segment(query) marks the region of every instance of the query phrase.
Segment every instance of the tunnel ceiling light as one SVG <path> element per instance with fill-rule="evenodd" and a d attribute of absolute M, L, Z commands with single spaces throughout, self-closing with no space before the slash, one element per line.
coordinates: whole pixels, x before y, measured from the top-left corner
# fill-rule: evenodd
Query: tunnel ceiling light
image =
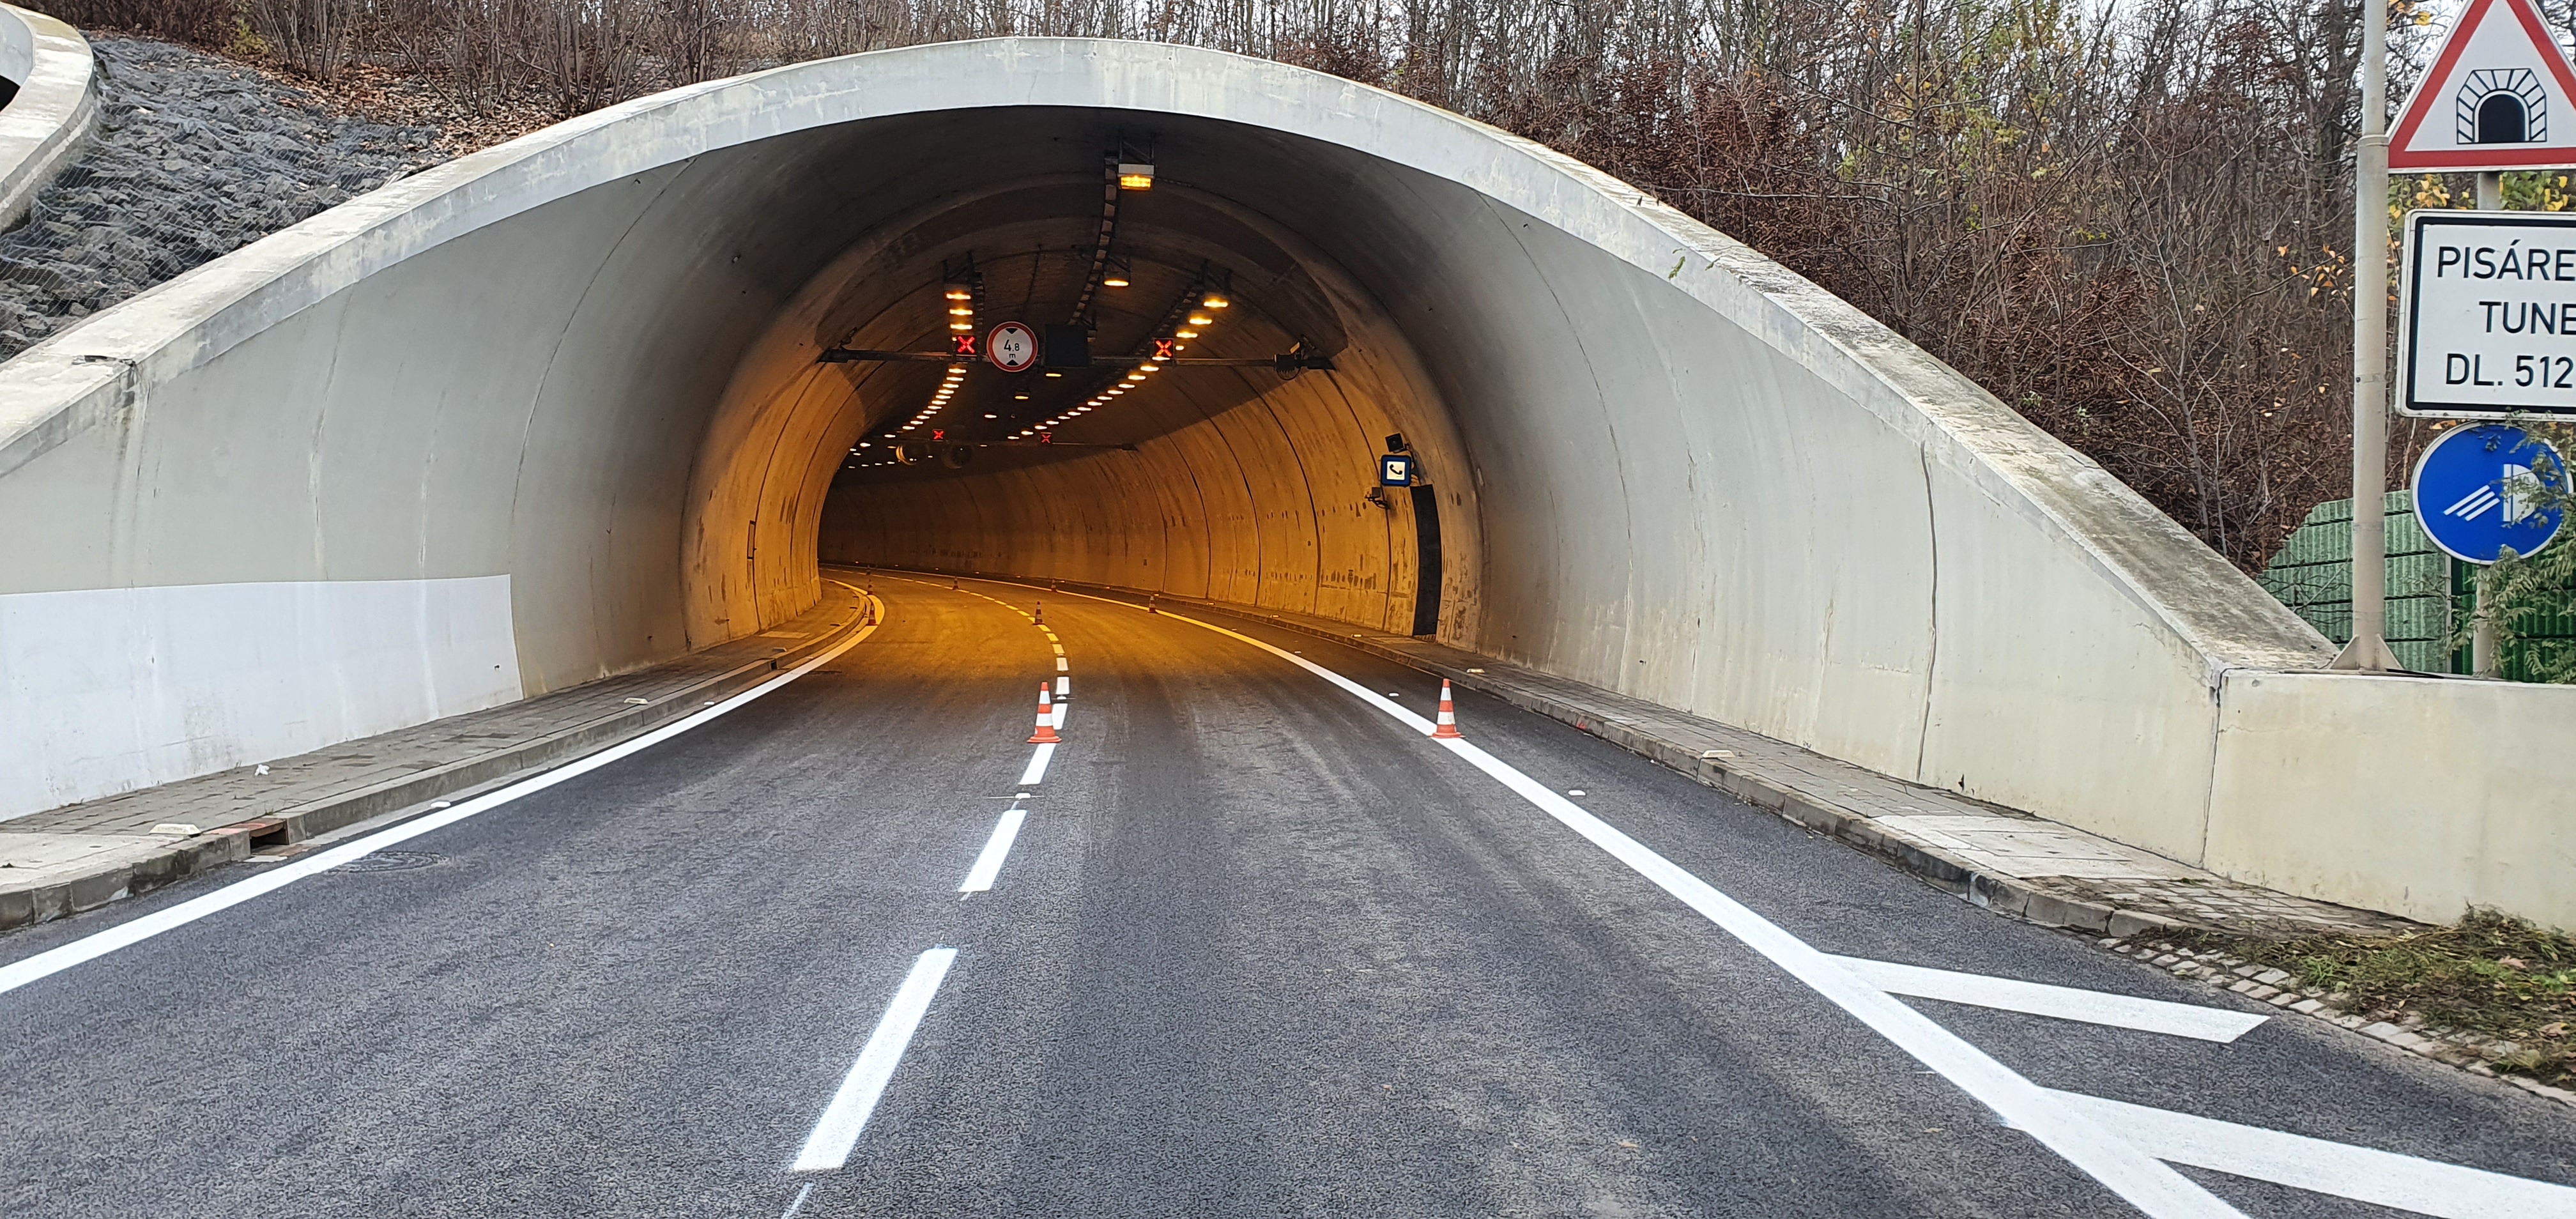
<path fill-rule="evenodd" d="M 1044 375 L 1050 379 L 1060 379 L 1065 375 L 1060 371 L 1049 370 Z"/>
<path fill-rule="evenodd" d="M 1104 287 L 1113 288 L 1124 288 L 1130 286 L 1130 280 L 1123 276 L 1113 275 L 1102 280 Z"/>
<path fill-rule="evenodd" d="M 1215 319 L 1205 314 L 1193 313 L 1186 320 L 1191 326 L 1208 326 L 1213 324 Z"/>
<path fill-rule="evenodd" d="M 960 306 L 950 308 L 948 311 L 951 316 L 966 317 L 972 316 L 973 311 L 970 307 Z"/>
<path fill-rule="evenodd" d="M 998 419 L 998 415 L 993 413 L 985 413 L 982 418 L 989 419 Z"/>
<path fill-rule="evenodd" d="M 1176 337 L 1183 339 L 1193 339 L 1199 336 L 1199 332 L 1192 329 L 1183 329 L 1176 332 Z"/>
<path fill-rule="evenodd" d="M 968 286 L 960 284 L 949 284 L 944 291 L 946 299 L 954 301 L 965 301 L 971 299 L 971 290 Z"/>
<path fill-rule="evenodd" d="M 1030 399 L 1030 395 L 1025 393 L 1014 394 L 1014 399 L 1018 401 L 1026 401 Z"/>
<path fill-rule="evenodd" d="M 1230 307 L 1230 300 L 1221 294 L 1212 292 L 1204 297 L 1201 303 L 1203 308 L 1214 309 L 1221 309 Z"/>
<path fill-rule="evenodd" d="M 1118 166 L 1118 180 L 1121 190 L 1148 191 L 1154 186 L 1155 168 L 1151 163 L 1123 162 Z"/>
<path fill-rule="evenodd" d="M 948 328 L 954 332 L 971 332 L 974 328 L 972 324 L 968 322 L 951 322 Z"/>

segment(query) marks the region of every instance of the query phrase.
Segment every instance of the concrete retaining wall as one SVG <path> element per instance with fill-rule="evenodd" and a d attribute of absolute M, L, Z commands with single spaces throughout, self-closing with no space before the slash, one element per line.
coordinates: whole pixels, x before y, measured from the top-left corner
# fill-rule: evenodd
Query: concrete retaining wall
<path fill-rule="evenodd" d="M 86 40 L 73 28 L 45 14 L 0 4 L 0 75 L 17 86 L 16 94 L 0 112 L 0 228 L 12 227 L 25 217 L 37 191 L 69 164 L 97 126 L 98 98 L 93 60 Z"/>

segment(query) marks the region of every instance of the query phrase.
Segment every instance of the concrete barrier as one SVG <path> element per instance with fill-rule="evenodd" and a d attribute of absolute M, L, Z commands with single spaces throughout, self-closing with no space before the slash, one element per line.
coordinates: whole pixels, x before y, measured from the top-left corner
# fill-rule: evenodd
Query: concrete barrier
<path fill-rule="evenodd" d="M 817 556 L 1156 588 L 1404 631 L 1433 596 L 1441 639 L 2226 870 L 2299 854 L 2295 815 L 2243 820 L 2243 800 L 2306 799 L 2296 750 L 2266 763 L 2227 736 L 2255 724 L 2226 702 L 2239 675 L 2294 674 L 2366 704 L 2388 685 L 2313 675 L 2332 650 L 2311 629 L 2125 487 L 1917 348 L 1751 250 L 1547 149 L 1379 90 L 1268 62 L 1167 45 L 1010 38 L 884 51 L 689 87 L 611 108 L 388 186 L 93 317 L 0 369 L 0 664 L 0 739 L 44 741 L 32 765 L 0 768 L 0 815 L 612 674 L 779 621 L 813 600 Z M 943 341 L 942 274 L 971 256 L 1025 321 L 1061 320 L 1100 224 L 1101 151 L 1133 137 L 1155 147 L 1159 185 L 1122 223 L 1138 282 L 1100 337 L 1125 344 L 1206 266 L 1227 271 L 1234 304 L 1205 350 L 1264 357 L 1301 338 L 1334 355 L 1333 373 L 1176 369 L 1063 433 L 1065 447 L 985 449 L 968 469 L 842 469 L 861 441 L 922 408 L 938 364 L 818 364 L 826 346 L 915 349 Z M 1410 439 L 1432 490 L 1368 500 L 1383 435 Z M 77 637 L 142 668 L 32 664 L 19 641 Z M 2322 874 L 2286 885 L 2343 901 L 2380 890 Z M 1415 511 L 1437 507 L 1442 565 L 1426 569 Z M 2507 784 L 2490 797 L 2564 807 L 2560 794 Z M 297 679 L 242 684 L 293 659 Z"/>
<path fill-rule="evenodd" d="M 0 229 L 14 226 L 25 217 L 36 193 L 66 167 L 93 133 L 99 114 L 94 61 L 86 41 L 75 29 L 43 13 L 0 4 L 0 76 L 16 86 L 16 94 L 0 112 Z"/>

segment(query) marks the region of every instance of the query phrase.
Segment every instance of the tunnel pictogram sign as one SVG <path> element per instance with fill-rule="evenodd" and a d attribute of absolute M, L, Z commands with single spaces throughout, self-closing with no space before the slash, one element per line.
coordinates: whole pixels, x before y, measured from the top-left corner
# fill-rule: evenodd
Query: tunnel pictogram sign
<path fill-rule="evenodd" d="M 1020 322 L 1006 322 L 994 327 L 986 337 L 986 357 L 991 364 L 1002 371 L 1014 373 L 1024 371 L 1036 364 L 1039 354 L 1038 338 L 1031 328 Z"/>
<path fill-rule="evenodd" d="M 2389 163 L 2392 171 L 2492 171 L 2576 167 L 2576 71 L 2532 0 L 2471 0 L 2439 47 L 2433 66 L 2407 101 L 2390 136 Z"/>
<path fill-rule="evenodd" d="M 2412 485 L 2412 498 L 2418 520 L 2434 545 L 2456 558 L 2477 565 L 2495 564 L 2507 548 L 2521 555 L 2535 554 L 2551 542 L 2561 527 L 2565 513 L 2559 500 L 2567 486 L 2564 458 L 2555 447 L 2517 427 L 2493 423 L 2459 427 L 2443 434 L 2418 459 Z"/>

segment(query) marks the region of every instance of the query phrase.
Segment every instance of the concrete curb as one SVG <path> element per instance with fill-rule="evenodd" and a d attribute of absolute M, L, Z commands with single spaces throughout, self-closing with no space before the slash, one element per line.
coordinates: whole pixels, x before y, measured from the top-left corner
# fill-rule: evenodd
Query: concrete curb
<path fill-rule="evenodd" d="M 0 893 L 0 932 L 64 917 L 158 888 L 244 858 L 263 847 L 291 843 L 522 772 L 543 770 L 627 740 L 748 689 L 863 629 L 863 612 L 837 628 L 775 655 L 751 661 L 660 698 L 431 769 L 282 809 L 273 815 L 218 827 L 179 841 L 143 858 L 88 875 Z"/>
<path fill-rule="evenodd" d="M 25 218 L 37 193 L 76 158 L 96 130 L 100 110 L 95 61 L 88 43 L 74 28 L 48 15 L 13 6 L 0 5 L 0 73 L 19 84 L 17 95 L 0 112 L 0 230 L 12 227 Z"/>
<path fill-rule="evenodd" d="M 1577 728 L 1806 828 L 1875 855 L 1939 888 L 1978 905 L 2040 924 L 2124 938 L 2140 934 L 2199 925 L 2161 915 L 2048 892 L 2021 879 L 1988 873 L 1939 849 L 1904 841 L 1878 828 L 1871 819 L 1834 806 L 1829 795 L 1727 767 L 1721 760 L 1705 759 L 1693 747 L 1616 720 L 1605 695 L 1604 706 L 1581 706 L 1531 691 L 1462 666 L 1441 665 L 1354 633 L 1276 615 L 1262 609 L 1156 592 L 1160 604 L 1190 607 L 1285 628 L 1444 678 L 1453 684 Z M 1061 588 L 1143 599 L 1145 590 L 1057 580 Z M 967 578 L 1040 588 L 1027 580 L 968 573 Z"/>

